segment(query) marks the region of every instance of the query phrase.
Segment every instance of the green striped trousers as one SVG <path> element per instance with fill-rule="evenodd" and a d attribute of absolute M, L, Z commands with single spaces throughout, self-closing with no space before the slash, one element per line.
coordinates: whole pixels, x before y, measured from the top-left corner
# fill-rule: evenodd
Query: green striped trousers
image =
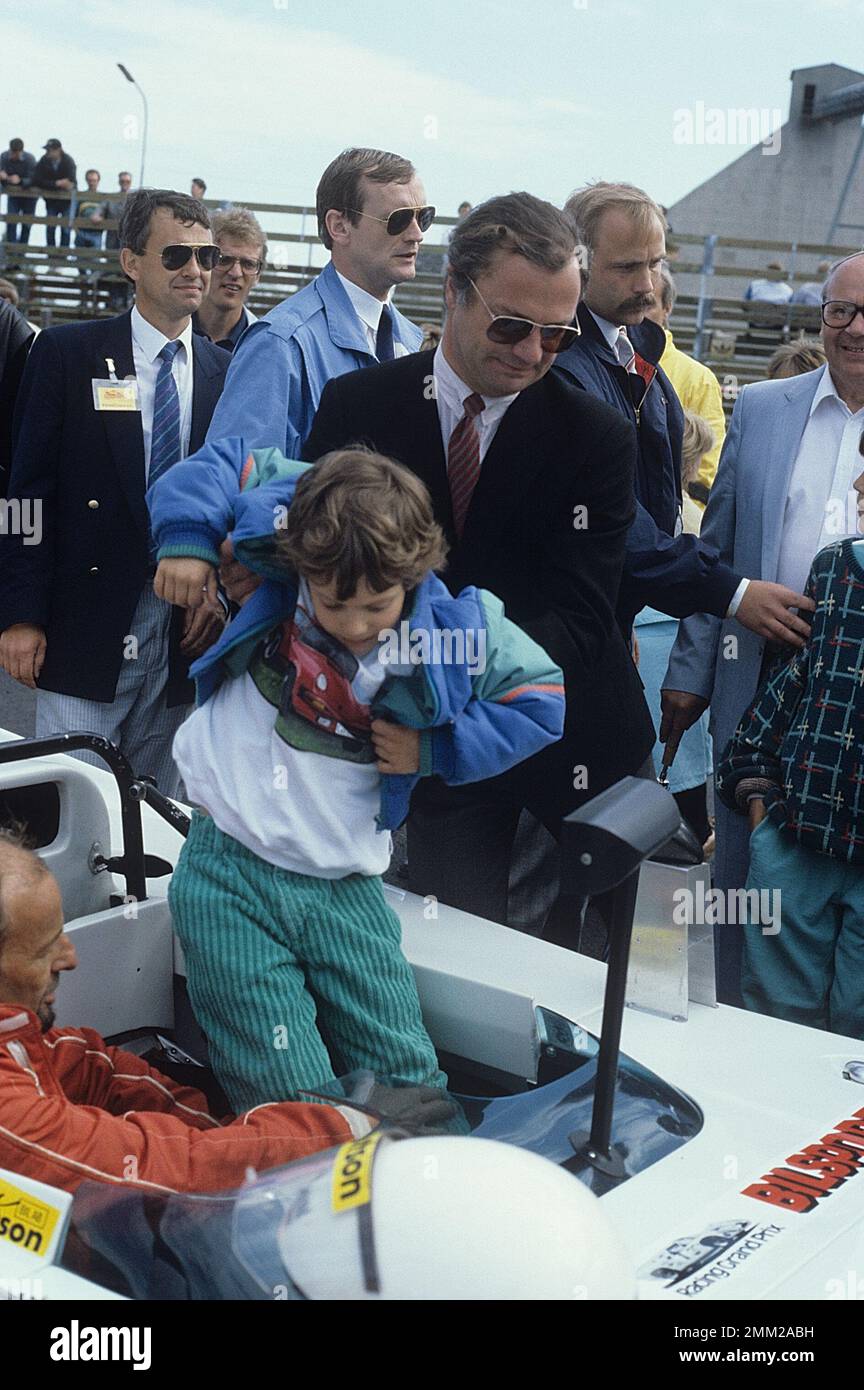
<path fill-rule="evenodd" d="M 335 881 L 297 874 L 267 863 L 217 827 L 211 817 L 196 813 L 170 884 L 169 903 L 186 962 L 188 988 L 195 1015 L 208 1040 L 211 1064 L 235 1111 L 290 1098 L 301 1088 L 317 1089 L 334 1078 L 331 1061 L 315 1022 L 319 1018 L 344 1071 L 365 1068 L 420 1084 L 447 1085 L 423 1022 L 413 973 L 402 952 L 400 920 L 384 900 L 381 878 L 356 874 Z"/>

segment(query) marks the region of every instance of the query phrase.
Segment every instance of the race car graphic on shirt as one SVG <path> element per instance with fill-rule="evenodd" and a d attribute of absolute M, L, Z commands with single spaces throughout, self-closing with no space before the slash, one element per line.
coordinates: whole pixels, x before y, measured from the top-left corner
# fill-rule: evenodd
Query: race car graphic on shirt
<path fill-rule="evenodd" d="M 371 763 L 377 759 L 371 739 L 371 708 L 357 697 L 352 686 L 361 666 L 356 656 L 320 628 L 298 602 L 293 618 L 277 625 L 257 650 L 248 669 L 263 697 L 276 707 L 275 731 L 290 747 L 352 762 Z"/>

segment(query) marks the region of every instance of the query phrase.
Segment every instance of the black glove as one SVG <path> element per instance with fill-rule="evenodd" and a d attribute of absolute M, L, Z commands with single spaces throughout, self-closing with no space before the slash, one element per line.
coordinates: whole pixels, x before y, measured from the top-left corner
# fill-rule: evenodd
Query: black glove
<path fill-rule="evenodd" d="M 448 1131 L 450 1123 L 456 1116 L 458 1108 L 440 1088 L 424 1086 L 390 1087 L 376 1082 L 371 1088 L 369 1095 L 362 1100 L 364 1110 L 375 1112 L 382 1120 L 387 1120 L 405 1129 L 425 1135 Z"/>

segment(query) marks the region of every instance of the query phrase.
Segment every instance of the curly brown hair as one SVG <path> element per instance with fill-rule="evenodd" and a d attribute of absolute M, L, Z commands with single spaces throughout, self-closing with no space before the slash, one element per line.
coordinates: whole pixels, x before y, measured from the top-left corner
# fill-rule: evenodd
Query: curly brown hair
<path fill-rule="evenodd" d="M 426 574 L 443 566 L 448 548 L 440 527 L 435 521 L 430 497 L 424 484 L 405 467 L 391 459 L 358 445 L 336 450 L 322 457 L 299 479 L 295 495 L 277 539 L 280 555 L 301 575 L 316 582 L 335 583 L 339 602 L 354 596 L 361 578 L 377 593 L 400 583 L 407 591 L 417 586 Z"/>

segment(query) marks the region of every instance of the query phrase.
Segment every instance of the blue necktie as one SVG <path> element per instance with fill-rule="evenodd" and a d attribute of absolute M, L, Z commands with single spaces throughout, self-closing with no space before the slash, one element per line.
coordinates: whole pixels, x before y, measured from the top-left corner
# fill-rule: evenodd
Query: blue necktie
<path fill-rule="evenodd" d="M 148 485 L 152 486 L 180 457 L 180 410 L 179 395 L 172 371 L 172 363 L 181 346 L 180 342 L 176 340 L 165 344 L 158 356 L 162 364 L 156 380 Z"/>
<path fill-rule="evenodd" d="M 394 360 L 393 329 L 392 314 L 388 305 L 384 304 L 381 313 L 376 338 L 376 354 L 379 362 Z"/>

